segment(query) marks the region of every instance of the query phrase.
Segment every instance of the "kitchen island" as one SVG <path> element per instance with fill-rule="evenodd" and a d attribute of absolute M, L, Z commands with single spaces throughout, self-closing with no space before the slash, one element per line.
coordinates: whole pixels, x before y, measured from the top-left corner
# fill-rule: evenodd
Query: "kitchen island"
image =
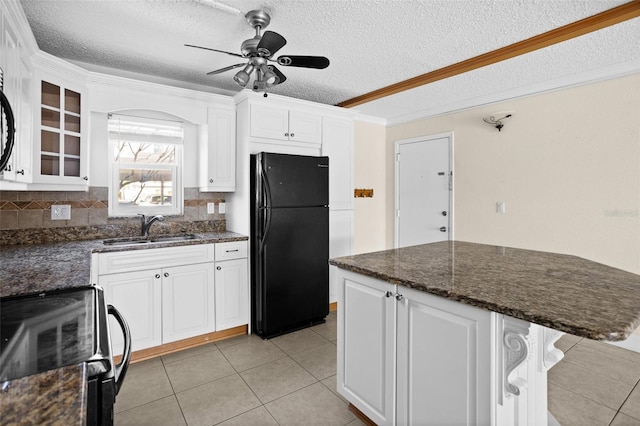
<path fill-rule="evenodd" d="M 625 340 L 640 324 L 640 276 L 573 256 L 463 242 L 448 241 L 329 260 L 338 291 L 338 390 L 352 405 L 378 424 L 518 424 L 541 425 L 547 423 L 547 393 L 546 372 L 564 356 L 553 344 L 564 332 L 597 340 Z"/>

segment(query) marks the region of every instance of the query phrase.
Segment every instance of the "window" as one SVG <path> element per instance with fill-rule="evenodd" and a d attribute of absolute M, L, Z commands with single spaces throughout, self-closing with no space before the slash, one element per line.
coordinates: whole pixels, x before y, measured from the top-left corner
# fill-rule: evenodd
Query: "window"
<path fill-rule="evenodd" d="M 181 122 L 111 114 L 108 119 L 108 133 L 110 160 L 109 216 L 130 216 L 140 214 L 183 214 L 182 193 L 182 153 L 184 130 Z"/>

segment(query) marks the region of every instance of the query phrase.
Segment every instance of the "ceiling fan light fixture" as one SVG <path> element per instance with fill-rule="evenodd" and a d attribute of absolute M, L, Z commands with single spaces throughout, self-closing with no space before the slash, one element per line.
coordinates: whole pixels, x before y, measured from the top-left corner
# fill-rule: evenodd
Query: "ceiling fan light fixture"
<path fill-rule="evenodd" d="M 263 64 L 260 68 L 260 69 L 262 73 L 262 79 L 261 79 L 266 85 L 266 87 L 272 87 L 280 83 L 280 79 L 278 75 L 271 70 L 266 64 Z"/>
<path fill-rule="evenodd" d="M 246 65 L 244 69 L 235 74 L 233 78 L 234 80 L 239 86 L 244 87 L 248 84 L 250 80 L 250 76 L 254 69 L 254 66 L 250 63 Z"/>

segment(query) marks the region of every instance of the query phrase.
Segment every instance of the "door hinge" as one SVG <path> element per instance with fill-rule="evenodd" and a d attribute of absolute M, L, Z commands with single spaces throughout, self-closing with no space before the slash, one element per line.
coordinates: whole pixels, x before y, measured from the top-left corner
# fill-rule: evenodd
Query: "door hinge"
<path fill-rule="evenodd" d="M 398 209 L 396 209 L 396 217 L 400 217 L 400 210 Z"/>
<path fill-rule="evenodd" d="M 396 153 L 396 162 L 399 162 L 400 160 L 400 153 Z"/>
<path fill-rule="evenodd" d="M 449 190 L 451 191 L 453 188 L 453 173 L 451 170 L 449 173 Z"/>

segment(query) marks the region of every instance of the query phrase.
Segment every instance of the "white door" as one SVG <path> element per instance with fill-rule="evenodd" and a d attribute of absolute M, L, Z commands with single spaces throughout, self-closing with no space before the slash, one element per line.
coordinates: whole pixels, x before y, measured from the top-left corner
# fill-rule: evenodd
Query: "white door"
<path fill-rule="evenodd" d="M 396 247 L 401 247 L 447 240 L 452 238 L 450 227 L 453 222 L 451 218 L 451 193 L 452 185 L 451 162 L 451 152 L 452 134 L 445 134 L 400 141 L 396 142 Z"/>

